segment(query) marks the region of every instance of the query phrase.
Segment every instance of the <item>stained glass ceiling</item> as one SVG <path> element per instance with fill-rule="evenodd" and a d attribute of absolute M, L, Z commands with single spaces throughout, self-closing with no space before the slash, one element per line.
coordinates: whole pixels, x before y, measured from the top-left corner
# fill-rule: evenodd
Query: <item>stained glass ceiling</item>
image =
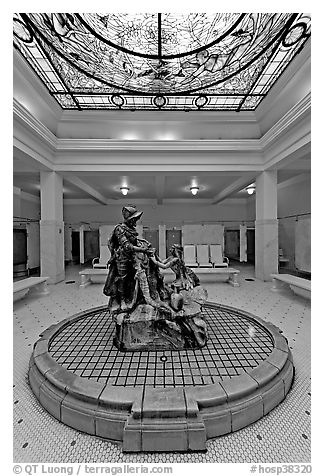
<path fill-rule="evenodd" d="M 63 109 L 154 110 L 254 111 L 295 56 L 300 52 L 310 35 L 310 18 L 309 14 L 231 13 L 217 13 L 213 14 L 195 13 L 190 14 L 156 13 L 137 14 L 81 13 L 23 13 L 14 15 L 13 24 L 14 44 Z"/>

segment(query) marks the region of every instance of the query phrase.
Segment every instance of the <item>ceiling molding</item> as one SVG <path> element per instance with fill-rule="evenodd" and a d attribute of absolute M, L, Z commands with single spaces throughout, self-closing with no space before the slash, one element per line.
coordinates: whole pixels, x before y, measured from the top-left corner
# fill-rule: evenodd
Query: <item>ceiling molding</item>
<path fill-rule="evenodd" d="M 278 141 L 271 150 L 267 151 L 266 158 L 264 165 L 264 170 L 275 169 L 279 169 L 299 159 L 311 154 L 311 134 L 309 121 L 305 121 L 303 129 L 300 128 L 297 133 L 286 136 L 283 141 Z"/>
<path fill-rule="evenodd" d="M 53 163 L 46 155 L 41 153 L 41 151 L 37 150 L 37 144 L 33 141 L 29 140 L 26 136 L 21 138 L 13 137 L 13 147 L 24 153 L 26 156 L 24 160 L 30 163 L 31 168 L 35 170 L 39 170 L 54 171 L 55 169 Z"/>
<path fill-rule="evenodd" d="M 278 122 L 261 137 L 260 142 L 261 147 L 264 152 L 281 136 L 287 134 L 287 130 L 296 124 L 297 122 L 305 117 L 305 115 L 309 115 L 309 122 L 310 124 L 311 104 L 311 93 L 309 92 L 308 94 L 289 110 Z"/>
<path fill-rule="evenodd" d="M 187 198 L 181 198 L 177 199 L 175 198 L 164 199 L 163 202 L 164 205 L 181 204 L 187 204 L 191 206 L 208 205 L 212 204 L 211 203 L 211 199 L 209 198 L 199 198 L 197 195 L 195 198 L 193 195 L 191 199 L 191 197 Z"/>
<path fill-rule="evenodd" d="M 279 183 L 278 184 L 278 189 L 284 188 L 288 186 L 297 185 L 295 184 L 301 183 L 308 180 L 311 180 L 311 173 L 303 173 L 288 179 Z"/>
<path fill-rule="evenodd" d="M 58 152 L 73 151 L 88 151 L 105 150 L 128 151 L 193 151 L 232 151 L 261 152 L 262 150 L 258 139 L 221 140 L 203 140 L 199 139 L 195 140 L 126 140 L 104 139 L 57 139 L 56 149 Z"/>
<path fill-rule="evenodd" d="M 296 75 L 300 75 L 301 70 L 306 66 L 310 71 L 311 53 L 311 36 L 306 42 L 303 47 L 301 52 L 299 52 L 283 73 L 274 84 L 270 89 L 267 95 L 255 111 L 256 117 L 257 122 L 261 123 L 265 117 L 269 112 L 274 101 L 281 93 L 287 86 L 288 88 L 290 82 L 295 80 Z"/>
<path fill-rule="evenodd" d="M 24 200 L 39 204 L 40 204 L 40 197 L 34 195 L 23 191 L 21 191 L 20 198 Z"/>
<path fill-rule="evenodd" d="M 94 121 L 106 122 L 113 121 L 140 121 L 149 122 L 153 121 L 160 122 L 181 122 L 185 121 L 194 122 L 207 122 L 239 124 L 250 123 L 257 123 L 256 117 L 254 111 L 241 111 L 239 113 L 232 111 L 205 111 L 203 110 L 186 112 L 182 111 L 165 111 L 161 110 L 153 111 L 132 111 L 115 109 L 117 110 L 83 110 L 82 112 L 75 110 L 62 110 L 62 114 L 60 118 L 60 124 L 71 122 L 80 123 Z"/>
<path fill-rule="evenodd" d="M 53 170 L 60 173 L 69 172 L 76 174 L 80 172 L 163 172 L 252 172 L 259 173 L 270 168 L 280 168 L 289 161 L 296 160 L 299 150 L 303 150 L 311 141 L 310 127 L 311 96 L 309 92 L 305 97 L 290 109 L 261 139 L 215 140 L 133 141 L 105 139 L 59 139 L 26 108 L 15 99 L 13 107 L 14 117 L 14 146 L 23 151 L 32 158 L 34 168 Z M 89 111 L 89 114 L 98 115 L 97 111 Z"/>
<path fill-rule="evenodd" d="M 25 127 L 29 129 L 40 138 L 45 141 L 46 145 L 53 151 L 56 151 L 57 147 L 57 139 L 55 135 L 44 125 L 35 117 L 31 114 L 32 113 L 18 101 L 14 97 L 13 104 L 13 110 L 14 120 L 19 120 Z M 14 131 L 15 134 L 15 128 Z"/>
<path fill-rule="evenodd" d="M 28 102 L 34 99 L 38 102 L 34 104 L 37 105 L 41 102 L 44 109 L 57 121 L 59 121 L 62 115 L 62 110 L 55 99 L 50 95 L 47 88 L 20 53 L 14 48 L 13 51 L 13 73 L 15 78 L 16 74 L 23 82 L 25 89 L 29 89 L 34 92 L 33 98 L 28 98 Z M 14 80 L 14 94 L 19 95 L 23 101 L 23 96 L 26 92 L 25 90 L 21 91 Z"/>
<path fill-rule="evenodd" d="M 94 206 L 98 206 L 98 201 L 97 201 L 90 199 L 67 199 L 63 198 L 63 205 L 66 206 L 88 206 L 86 205 Z"/>
<path fill-rule="evenodd" d="M 107 205 L 109 204 L 109 200 L 105 197 L 99 192 L 89 185 L 77 177 L 73 176 L 66 175 L 65 177 L 64 175 L 64 181 L 66 181 L 70 183 L 89 195 L 96 201 L 100 203 L 100 204 Z"/>
<path fill-rule="evenodd" d="M 245 176 L 241 177 L 230 184 L 230 185 L 226 187 L 215 196 L 212 201 L 212 204 L 216 204 L 222 201 L 234 193 L 239 191 L 250 184 L 250 183 L 254 181 L 255 177 L 255 175 L 243 175 Z"/>
<path fill-rule="evenodd" d="M 231 206 L 244 205 L 244 206 L 247 204 L 248 198 L 244 197 L 240 198 L 228 198 L 228 197 L 217 203 L 216 204 L 212 203 L 213 206 L 217 206 L 221 204 L 223 206 Z"/>
<path fill-rule="evenodd" d="M 147 151 L 151 152 L 158 151 L 172 151 L 176 152 L 184 151 L 192 153 L 195 152 L 231 152 L 242 155 L 243 153 L 259 155 L 260 163 L 263 153 L 282 136 L 286 134 L 288 129 L 310 113 L 310 93 L 306 97 L 295 106 L 268 132 L 260 139 L 220 140 L 187 140 L 165 141 L 158 140 L 152 141 L 134 141 L 103 139 L 57 139 L 55 135 L 51 132 L 22 105 L 18 101 L 14 100 L 14 118 L 20 122 L 21 126 L 29 130 L 36 138 L 42 142 L 42 145 L 46 144 L 54 154 L 51 165 L 55 171 L 55 165 L 62 162 L 62 154 L 74 152 L 81 154 L 85 152 L 116 151 L 132 152 L 137 151 L 142 152 Z M 14 127 L 14 137 L 19 139 L 17 131 Z M 93 163 L 93 157 L 91 157 L 91 163 Z"/>
<path fill-rule="evenodd" d="M 158 208 L 160 206 L 164 206 L 181 205 L 186 204 L 192 206 L 201 206 L 212 205 L 212 199 L 203 199 L 195 197 L 196 198 L 180 199 L 164 199 L 162 204 L 157 205 L 156 199 L 131 199 L 131 203 L 135 205 L 145 205 L 150 206 L 154 208 Z M 93 199 L 64 199 L 63 202 L 65 206 L 76 206 L 95 205 L 99 204 Z M 228 206 L 245 205 L 248 199 L 245 198 L 228 198 L 224 204 L 224 205 Z M 126 197 L 125 199 L 121 199 L 110 201 L 106 205 L 119 207 L 129 203 L 130 199 Z"/>
<path fill-rule="evenodd" d="M 179 157 L 176 155 L 169 157 L 167 155 L 162 157 L 151 157 L 143 158 L 139 161 L 137 158 L 119 157 L 104 157 L 100 159 L 93 157 L 92 163 L 88 160 L 83 161 L 79 157 L 74 160 L 64 161 L 56 165 L 55 170 L 59 173 L 73 172 L 75 174 L 82 172 L 90 173 L 93 172 L 116 172 L 126 174 L 135 172 L 170 173 L 178 172 L 187 173 L 197 173 L 222 172 L 226 171 L 231 172 L 251 172 L 255 174 L 260 173 L 264 170 L 263 164 L 259 160 L 249 164 L 247 156 L 244 160 L 238 160 L 238 156 L 233 154 L 233 156 L 228 158 L 220 157 L 215 157 L 199 158 L 199 155 L 194 156 L 189 162 L 188 157 Z"/>

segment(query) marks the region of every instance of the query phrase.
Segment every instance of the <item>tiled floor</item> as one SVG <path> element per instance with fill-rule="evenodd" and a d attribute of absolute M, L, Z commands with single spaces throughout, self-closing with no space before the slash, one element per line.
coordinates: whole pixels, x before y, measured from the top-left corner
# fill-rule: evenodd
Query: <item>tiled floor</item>
<path fill-rule="evenodd" d="M 106 298 L 102 293 L 102 285 L 91 285 L 84 289 L 78 287 L 78 267 L 67 268 L 65 281 L 50 287 L 51 294 L 42 298 L 28 297 L 14 304 L 14 386 L 13 390 L 14 406 L 14 462 L 66 462 L 105 462 L 118 463 L 125 462 L 198 463 L 207 462 L 211 463 L 242 462 L 285 463 L 310 462 L 310 363 L 310 302 L 294 295 L 289 291 L 274 293 L 270 291 L 271 283 L 264 283 L 258 280 L 250 281 L 244 279 L 253 277 L 253 268 L 240 266 L 240 287 L 235 288 L 225 283 L 207 284 L 209 300 L 238 308 L 256 315 L 277 325 L 288 339 L 293 354 L 296 371 L 295 382 L 285 401 L 261 420 L 242 430 L 208 442 L 206 453 L 187 453 L 123 454 L 119 445 L 80 433 L 58 422 L 43 409 L 34 396 L 27 382 L 28 363 L 33 344 L 41 332 L 52 324 L 83 310 L 106 304 Z"/>
<path fill-rule="evenodd" d="M 205 385 L 236 376 L 258 366 L 273 351 L 273 342 L 270 334 L 256 322 L 252 324 L 244 315 L 237 311 L 207 305 L 202 307 L 202 315 L 207 325 L 207 343 L 202 349 L 168 350 L 163 351 L 119 352 L 113 343 L 115 325 L 106 307 L 86 314 L 84 318 L 78 319 L 58 332 L 51 342 L 49 349 L 51 355 L 56 362 L 66 369 L 82 377 L 108 385 L 133 387 L 141 385 L 156 387 L 165 387 Z"/>

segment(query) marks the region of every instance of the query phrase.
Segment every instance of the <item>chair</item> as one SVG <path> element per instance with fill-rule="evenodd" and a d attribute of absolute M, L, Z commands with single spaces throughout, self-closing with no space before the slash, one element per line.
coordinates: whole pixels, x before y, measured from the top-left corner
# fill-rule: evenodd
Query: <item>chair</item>
<path fill-rule="evenodd" d="M 209 258 L 209 247 L 206 243 L 205 245 L 197 245 L 197 260 L 199 267 L 203 267 L 208 268 L 213 266 Z"/>
<path fill-rule="evenodd" d="M 229 262 L 228 258 L 223 256 L 222 250 L 222 246 L 219 244 L 213 244 L 215 245 L 210 245 L 210 260 L 214 268 L 221 267 L 228 267 L 229 263 Z"/>
<path fill-rule="evenodd" d="M 194 245 L 184 245 L 184 261 L 186 266 L 191 267 L 198 267 L 198 264 L 196 260 L 196 246 Z"/>
<path fill-rule="evenodd" d="M 111 256 L 111 255 L 110 251 L 107 245 L 101 245 L 100 248 L 100 257 L 97 257 L 92 260 L 92 265 L 94 269 L 97 268 L 107 268 L 108 266 L 108 262 Z"/>
<path fill-rule="evenodd" d="M 285 257 L 284 256 L 283 249 L 279 248 L 278 259 L 279 263 L 279 267 L 283 267 L 289 264 L 289 259 Z"/>

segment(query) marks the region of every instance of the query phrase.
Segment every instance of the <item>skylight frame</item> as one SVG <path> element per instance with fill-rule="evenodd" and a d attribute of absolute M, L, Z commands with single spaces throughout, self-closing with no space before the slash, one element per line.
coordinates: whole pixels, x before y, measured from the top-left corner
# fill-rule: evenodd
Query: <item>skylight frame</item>
<path fill-rule="evenodd" d="M 163 56 L 163 14 L 157 14 L 158 24 L 158 40 L 155 55 L 136 52 L 127 52 L 127 48 L 114 45 L 116 57 L 135 56 L 145 64 L 161 65 L 161 69 L 144 71 L 150 78 L 141 82 L 138 92 L 134 86 L 135 82 L 121 84 L 123 78 L 122 73 L 118 85 L 95 76 L 98 71 L 102 74 L 99 56 L 94 58 L 93 65 L 97 61 L 97 68 L 90 74 L 91 62 L 85 63 L 86 53 L 75 54 L 75 45 L 81 45 L 76 32 L 85 36 L 89 44 L 102 45 L 108 44 L 111 52 L 112 43 L 87 26 L 83 17 L 91 14 L 23 14 L 14 15 L 14 45 L 44 84 L 50 93 L 64 110 L 128 110 L 150 111 L 154 110 L 177 111 L 254 111 L 258 106 L 294 58 L 301 50 L 310 36 L 310 18 L 308 14 L 234 14 L 229 27 L 206 47 L 196 48 L 192 51 Z M 191 87 L 178 92 L 175 87 L 168 89 L 169 80 L 163 80 L 163 75 L 169 75 L 176 85 L 192 80 Z M 269 38 L 250 34 L 250 23 L 255 27 L 254 32 L 260 32 L 263 25 L 257 23 L 255 18 L 264 22 L 264 28 L 269 28 Z M 180 65 L 186 66 L 190 69 L 184 73 L 185 80 L 175 78 L 173 71 Z M 261 42 L 257 54 L 251 59 L 251 49 L 246 37 L 250 38 L 250 44 Z M 58 25 L 61 29 L 61 36 L 56 32 L 57 20 L 62 21 Z M 240 49 L 247 52 L 246 56 L 238 57 Z M 224 56 L 225 67 L 217 67 Z M 229 58 L 238 56 L 232 67 Z M 215 69 L 214 81 L 210 69 L 213 64 Z M 268 25 L 277 27 L 277 31 L 272 31 Z M 72 50 L 76 60 L 71 61 Z M 242 44 L 235 41 L 242 38 Z M 82 68 L 82 54 L 85 66 Z M 235 45 L 230 49 L 227 44 Z M 233 90 L 233 84 L 239 85 Z M 52 15 L 53 23 L 49 22 Z M 116 70 L 121 66 L 117 63 Z M 73 44 L 73 34 L 76 39 Z M 281 55 L 281 61 L 276 61 Z M 198 71 L 202 79 L 198 78 Z"/>

